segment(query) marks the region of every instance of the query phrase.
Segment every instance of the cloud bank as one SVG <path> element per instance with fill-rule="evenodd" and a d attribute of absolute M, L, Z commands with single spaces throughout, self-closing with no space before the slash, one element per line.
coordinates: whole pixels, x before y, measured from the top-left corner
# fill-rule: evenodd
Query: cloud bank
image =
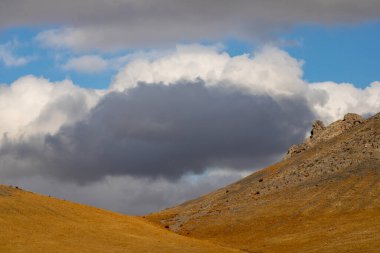
<path fill-rule="evenodd" d="M 134 0 L 124 0 L 104 1 L 98 0 L 82 1 L 66 0 L 68 1 L 26 0 L 3 0 L 0 4 L 0 28 L 7 28 L 20 26 L 55 25 L 62 28 L 48 30 L 40 34 L 39 38 L 41 42 L 48 46 L 59 47 L 67 47 L 78 50 L 98 49 L 106 50 L 164 45 L 172 45 L 179 42 L 198 41 L 205 38 L 217 40 L 233 37 L 251 39 L 264 38 L 274 32 L 301 24 L 320 24 L 324 25 L 363 22 L 379 18 L 380 6 L 378 0 L 363 0 L 359 2 L 352 0 L 332 0 L 328 1 L 314 0 L 305 1 L 299 0 L 289 0 L 285 2 L 278 0 L 247 0 L 227 1 L 197 0 L 193 1 L 155 0 L 140 1 Z"/>
<path fill-rule="evenodd" d="M 329 82 L 309 84 L 302 79 L 302 63 L 278 48 L 265 47 L 255 53 L 233 57 L 217 48 L 197 46 L 182 46 L 167 54 L 150 57 L 133 58 L 118 74 L 108 89 L 100 91 L 80 88 L 69 81 L 53 83 L 45 79 L 32 76 L 24 77 L 9 85 L 3 85 L 0 89 L 0 133 L 2 137 L 0 148 L 0 171 L 3 182 L 20 182 L 30 187 L 25 178 L 33 178 L 31 187 L 46 193 L 52 192 L 48 182 L 53 182 L 58 188 L 70 185 L 74 191 L 105 191 L 114 184 L 113 191 L 132 191 L 130 198 L 124 198 L 125 209 L 116 203 L 108 208 L 134 213 L 152 211 L 164 204 L 175 204 L 165 198 L 147 207 L 143 200 L 154 198 L 153 187 L 138 193 L 119 180 L 125 179 L 125 184 L 132 185 L 136 182 L 156 185 L 163 196 L 171 196 L 168 192 L 190 183 L 201 184 L 201 174 L 228 171 L 229 175 L 223 183 L 241 176 L 240 172 L 253 171 L 280 158 L 291 144 L 301 141 L 305 136 L 313 119 L 318 118 L 328 122 L 341 118 L 346 112 L 354 112 L 366 115 L 380 111 L 380 82 L 374 82 L 364 89 L 357 88 L 351 84 L 340 84 Z M 106 203 L 90 196 L 85 203 Z M 219 186 L 213 183 L 199 189 L 209 190 Z M 190 196 L 185 194 L 177 198 L 169 197 L 178 201 Z M 81 201 L 87 197 L 78 193 L 76 200 Z"/>

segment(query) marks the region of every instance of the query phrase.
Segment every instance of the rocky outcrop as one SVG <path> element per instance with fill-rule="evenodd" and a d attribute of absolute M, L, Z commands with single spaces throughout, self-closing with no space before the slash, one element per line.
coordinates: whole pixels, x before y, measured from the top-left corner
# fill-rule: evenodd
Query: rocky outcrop
<path fill-rule="evenodd" d="M 315 139 L 316 136 L 320 135 L 320 133 L 324 131 L 327 128 L 325 127 L 323 122 L 319 120 L 317 120 L 313 123 L 310 137 L 310 139 Z"/>
<path fill-rule="evenodd" d="M 305 140 L 304 143 L 293 145 L 290 147 L 287 153 L 283 159 L 287 159 L 308 149 L 314 146 L 319 143 L 327 141 L 332 138 L 341 134 L 355 126 L 364 123 L 365 119 L 361 116 L 353 113 L 349 113 L 344 116 L 343 120 L 339 120 L 330 124 L 330 125 L 326 126 L 325 127 L 323 121 L 317 120 L 313 123 L 311 132 L 310 137 Z"/>

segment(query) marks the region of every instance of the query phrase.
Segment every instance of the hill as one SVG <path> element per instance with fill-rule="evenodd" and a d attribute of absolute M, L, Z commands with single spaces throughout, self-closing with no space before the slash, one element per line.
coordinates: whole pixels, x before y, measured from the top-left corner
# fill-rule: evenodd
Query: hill
<path fill-rule="evenodd" d="M 5 186 L 0 186 L 0 252 L 31 252 L 35 253 L 44 252 L 142 252 L 237 252 L 240 251 L 226 248 L 207 242 L 178 235 L 138 217 L 132 217 L 66 201 L 31 193 L 23 190 Z"/>
<path fill-rule="evenodd" d="M 157 222 L 180 234 L 209 240 L 250 252 L 378 252 L 380 247 L 380 113 L 366 120 L 356 114 L 347 114 L 344 119 L 325 127 L 321 121 L 315 121 L 310 137 L 303 143 L 291 147 L 283 160 L 278 163 L 257 172 L 235 183 L 199 198 L 149 216 L 150 220 Z"/>

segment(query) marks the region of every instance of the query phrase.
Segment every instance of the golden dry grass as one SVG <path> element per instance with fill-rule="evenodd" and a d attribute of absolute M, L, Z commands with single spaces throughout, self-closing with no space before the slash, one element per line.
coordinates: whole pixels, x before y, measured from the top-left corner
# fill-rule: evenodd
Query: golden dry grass
<path fill-rule="evenodd" d="M 91 207 L 28 192 L 0 185 L 0 252 L 29 252 L 34 253 L 47 252 L 120 252 L 234 252 L 239 251 L 226 248 L 207 242 L 178 235 L 149 222 L 142 218 L 123 215 Z"/>
<path fill-rule="evenodd" d="M 259 197 L 246 194 L 244 184 L 228 186 L 229 194 L 224 190 L 188 203 L 184 205 L 155 214 L 151 215 L 150 219 L 157 221 L 164 221 L 164 224 L 174 226 L 181 218 L 184 222 L 178 230 L 179 233 L 197 238 L 204 238 L 250 252 L 379 252 L 380 246 L 380 162 L 375 169 L 361 168 L 364 172 L 360 175 L 346 175 L 310 185 L 302 185 Z"/>
<path fill-rule="evenodd" d="M 309 150 L 289 160 L 283 161 L 253 174 L 235 183 L 197 199 L 189 201 L 173 208 L 148 216 L 148 218 L 163 225 L 169 225 L 173 231 L 196 238 L 206 239 L 250 252 L 358 252 L 380 252 L 380 113 L 377 118 L 373 118 L 366 123 Z"/>

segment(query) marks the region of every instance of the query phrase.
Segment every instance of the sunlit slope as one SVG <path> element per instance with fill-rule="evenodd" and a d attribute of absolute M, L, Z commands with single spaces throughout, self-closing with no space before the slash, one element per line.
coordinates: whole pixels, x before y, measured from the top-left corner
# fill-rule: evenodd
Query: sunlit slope
<path fill-rule="evenodd" d="M 207 239 L 252 252 L 379 252 L 380 246 L 380 116 L 379 114 L 340 134 L 290 158 L 253 174 L 238 182 L 202 197 L 152 215 L 148 218 L 164 225 L 169 225 L 171 230 L 193 237 Z"/>
<path fill-rule="evenodd" d="M 0 186 L 0 252 L 108 252 L 234 252 L 238 252 L 203 241 L 180 236 L 150 223 L 142 218 L 131 217 L 48 197 L 5 186 Z"/>

